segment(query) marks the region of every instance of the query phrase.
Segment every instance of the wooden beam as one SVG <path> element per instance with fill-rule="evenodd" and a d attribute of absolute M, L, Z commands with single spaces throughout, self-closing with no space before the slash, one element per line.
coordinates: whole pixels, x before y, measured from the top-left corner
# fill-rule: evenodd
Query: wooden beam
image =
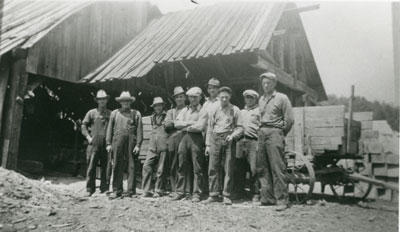
<path fill-rule="evenodd" d="M 319 4 L 315 4 L 315 5 L 306 6 L 302 7 L 298 7 L 285 9 L 283 13 L 300 13 L 313 10 L 318 10 L 319 8 Z"/>
<path fill-rule="evenodd" d="M 19 50 L 15 53 L 13 52 L 14 57 L 11 68 L 10 73 L 9 89 L 7 89 L 6 100 L 4 107 L 4 125 L 1 132 L 2 144 L 2 167 L 13 170 L 17 169 L 19 146 L 19 142 L 21 129 L 21 125 L 23 113 L 23 106 L 24 102 L 23 98 L 26 92 L 28 77 L 26 71 L 26 59 L 21 54 Z"/>
<path fill-rule="evenodd" d="M 1 57 L 0 64 L 0 133 L 1 131 L 3 119 L 3 110 L 5 101 L 7 86 L 8 84 L 11 60 L 9 56 L 9 52 Z"/>
<path fill-rule="evenodd" d="M 316 99 L 318 98 L 318 96 L 315 90 L 311 88 L 305 83 L 299 80 L 295 81 L 293 77 L 281 69 L 270 62 L 264 59 L 260 56 L 258 56 L 258 61 L 256 64 L 252 64 L 253 67 L 267 71 L 270 71 L 275 73 L 279 77 L 278 80 L 281 84 L 290 88 L 310 95 Z"/>

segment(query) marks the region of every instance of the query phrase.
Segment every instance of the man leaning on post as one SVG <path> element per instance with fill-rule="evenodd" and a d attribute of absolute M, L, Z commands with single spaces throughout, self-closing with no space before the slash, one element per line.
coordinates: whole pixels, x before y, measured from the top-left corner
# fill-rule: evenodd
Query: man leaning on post
<path fill-rule="evenodd" d="M 108 191 L 109 185 L 109 176 L 107 176 L 107 167 L 108 159 L 106 149 L 106 133 L 111 111 L 106 108 L 109 97 L 104 90 L 99 90 L 96 95 L 95 101 L 98 103 L 98 107 L 87 112 L 85 117 L 82 122 L 82 133 L 88 141 L 87 156 L 88 165 L 87 172 L 87 181 L 86 186 L 87 192 L 87 196 L 91 196 L 95 191 L 96 170 L 98 162 L 100 162 L 100 168 L 101 178 L 100 191 L 103 193 Z"/>
<path fill-rule="evenodd" d="M 286 95 L 275 90 L 277 83 L 277 77 L 274 73 L 268 72 L 260 75 L 260 80 L 264 93 L 259 100 L 259 105 L 261 117 L 261 126 L 258 135 L 259 142 L 257 160 L 257 170 L 261 187 L 261 205 L 278 205 L 276 211 L 282 211 L 288 208 L 288 190 L 285 177 L 286 167 L 284 153 L 284 138 L 291 128 L 294 121 L 291 103 Z"/>
<path fill-rule="evenodd" d="M 115 98 L 121 104 L 121 108 L 114 110 L 111 114 L 106 136 L 107 150 L 111 155 L 111 159 L 113 175 L 112 185 L 113 189 L 113 193 L 111 194 L 110 199 L 121 197 L 123 190 L 123 176 L 126 168 L 128 165 L 128 197 L 131 197 L 136 194 L 136 179 L 135 164 L 137 161 L 137 157 L 139 154 L 143 136 L 143 129 L 141 115 L 139 111 L 131 108 L 131 105 L 136 99 L 127 91 L 121 93 L 120 97 Z"/>

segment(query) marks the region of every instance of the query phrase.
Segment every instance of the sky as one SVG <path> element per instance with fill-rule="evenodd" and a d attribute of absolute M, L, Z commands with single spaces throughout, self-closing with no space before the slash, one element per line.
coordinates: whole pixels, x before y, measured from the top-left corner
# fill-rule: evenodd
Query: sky
<path fill-rule="evenodd" d="M 377 100 L 393 104 L 395 99 L 394 71 L 391 2 L 347 2 L 342 1 L 338 2 L 296 2 L 301 6 L 320 4 L 320 9 L 301 13 L 304 27 L 323 83 L 327 94 L 334 94 L 338 96 L 349 96 L 351 85 L 355 85 L 355 95 L 364 97 L 369 100 Z M 213 4 L 224 0 L 196 0 L 200 5 L 194 4 L 188 0 L 150 0 L 157 5 L 163 13 Z"/>

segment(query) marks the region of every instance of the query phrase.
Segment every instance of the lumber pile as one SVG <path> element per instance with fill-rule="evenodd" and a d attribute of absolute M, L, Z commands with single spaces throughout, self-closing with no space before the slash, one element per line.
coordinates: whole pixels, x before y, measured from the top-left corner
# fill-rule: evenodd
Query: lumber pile
<path fill-rule="evenodd" d="M 151 120 L 150 116 L 145 116 L 147 117 L 142 117 L 143 131 L 143 140 L 139 156 L 139 161 L 140 159 L 141 163 L 144 163 L 149 145 L 150 138 L 152 131 Z"/>
<path fill-rule="evenodd" d="M 366 145 L 367 150 L 370 154 L 370 166 L 371 164 L 373 178 L 392 184 L 397 185 L 399 184 L 399 140 L 398 133 L 393 133 L 386 121 L 372 121 L 372 131 L 375 133 L 368 134 L 370 144 Z M 398 193 L 392 190 L 374 186 L 369 197 L 372 198 L 398 202 Z"/>
<path fill-rule="evenodd" d="M 345 119 L 345 106 L 316 106 L 314 107 L 297 107 L 293 108 L 295 122 L 291 130 L 285 138 L 285 149 L 298 152 L 304 152 L 305 147 L 309 146 L 315 154 L 321 154 L 327 151 L 336 151 L 340 154 L 345 154 L 347 147 L 346 141 L 347 139 L 347 119 Z M 352 120 L 350 149 L 348 153 L 355 154 L 358 152 L 358 140 L 360 136 L 361 125 L 359 122 Z"/>

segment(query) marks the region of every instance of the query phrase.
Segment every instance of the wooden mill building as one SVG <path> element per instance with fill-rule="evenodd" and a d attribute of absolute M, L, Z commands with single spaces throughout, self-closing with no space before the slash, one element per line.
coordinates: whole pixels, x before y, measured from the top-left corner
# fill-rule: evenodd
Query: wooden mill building
<path fill-rule="evenodd" d="M 76 130 L 78 120 L 92 103 L 92 97 L 89 92 L 90 88 L 75 84 L 82 78 L 107 60 L 143 30 L 151 20 L 161 15 L 158 8 L 147 2 L 99 1 L 82 0 L 78 1 L 14 0 L 7 0 L 2 3 L 0 43 L 0 128 L 1 134 L 0 149 L 2 166 L 14 170 L 17 166 L 17 157 L 19 153 L 23 156 L 25 152 L 36 153 L 38 161 L 45 155 L 40 153 L 52 152 L 48 144 L 58 138 L 68 138 L 72 134 L 72 145 L 74 141 L 73 126 Z M 61 143 L 52 143 L 54 147 L 63 147 Z M 69 120 L 70 124 L 64 124 Z"/>
<path fill-rule="evenodd" d="M 315 63 L 299 13 L 315 7 L 297 8 L 295 4 L 272 2 L 235 2 L 233 3 L 223 3 L 167 14 L 151 23 L 148 27 L 113 56 L 82 80 L 82 82 L 113 91 L 130 90 L 141 96 L 149 96 L 160 95 L 164 97 L 170 95 L 174 86 L 181 85 L 188 87 L 197 85 L 203 87 L 209 78 L 214 77 L 220 79 L 223 85 L 231 86 L 235 92 L 233 102 L 243 107 L 241 93 L 248 88 L 259 89 L 258 75 L 267 70 L 275 71 L 279 76 L 279 89 L 289 95 L 294 105 L 299 106 L 326 99 L 326 94 Z M 144 104 L 149 105 L 151 98 L 147 97 Z"/>

